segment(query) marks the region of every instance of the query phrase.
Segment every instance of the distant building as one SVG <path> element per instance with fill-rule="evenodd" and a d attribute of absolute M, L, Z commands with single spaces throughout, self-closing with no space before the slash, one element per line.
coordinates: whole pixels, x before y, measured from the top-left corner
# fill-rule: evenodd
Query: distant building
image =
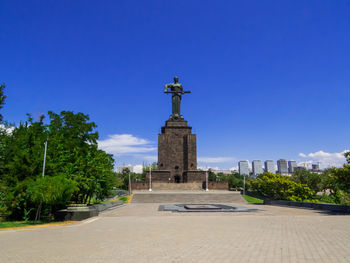
<path fill-rule="evenodd" d="M 255 177 L 264 172 L 263 170 L 262 161 L 260 160 L 253 160 L 252 165 L 253 177 Z"/>
<path fill-rule="evenodd" d="M 239 170 L 239 174 L 242 175 L 249 175 L 249 166 L 248 161 L 239 161 L 238 164 Z"/>
<path fill-rule="evenodd" d="M 319 171 L 320 169 L 319 164 L 312 164 L 312 171 Z"/>
<path fill-rule="evenodd" d="M 283 175 L 287 175 L 288 173 L 288 164 L 286 160 L 284 159 L 279 159 L 277 162 L 278 169 L 278 173 Z"/>
<path fill-rule="evenodd" d="M 297 165 L 296 161 L 288 161 L 288 170 L 291 175 L 295 170 L 295 169 L 297 166 Z"/>
<path fill-rule="evenodd" d="M 298 166 L 294 168 L 295 172 L 297 170 L 305 170 L 307 169 L 303 166 Z"/>
<path fill-rule="evenodd" d="M 265 163 L 265 172 L 274 173 L 275 173 L 275 164 L 273 160 L 266 160 Z"/>

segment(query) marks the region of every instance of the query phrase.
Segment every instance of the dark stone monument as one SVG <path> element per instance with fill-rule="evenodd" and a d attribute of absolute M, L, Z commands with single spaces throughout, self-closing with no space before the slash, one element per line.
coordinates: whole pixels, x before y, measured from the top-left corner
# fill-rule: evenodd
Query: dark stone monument
<path fill-rule="evenodd" d="M 188 126 L 187 122 L 180 113 L 180 107 L 182 95 L 186 93 L 191 93 L 188 91 L 183 91 L 182 85 L 178 81 L 176 76 L 173 83 L 165 85 L 164 92 L 172 94 L 172 114 L 166 122 L 165 126 L 161 127 L 161 132 L 158 136 L 158 169 L 153 171 L 152 172 L 152 181 L 155 182 L 180 183 L 187 183 L 192 182 L 205 183 L 206 171 L 197 171 L 197 164 L 196 141 L 196 135 L 192 133 L 192 127 Z M 147 174 L 147 178 L 149 179 L 149 174 Z"/>

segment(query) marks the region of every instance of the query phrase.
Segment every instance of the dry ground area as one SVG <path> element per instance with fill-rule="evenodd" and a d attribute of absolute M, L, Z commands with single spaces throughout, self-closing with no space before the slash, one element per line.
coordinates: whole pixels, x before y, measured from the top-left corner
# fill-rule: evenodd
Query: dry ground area
<path fill-rule="evenodd" d="M 97 217 L 68 226 L 59 226 L 40 228 L 0 231 L 0 262 L 102 262 L 262 262 L 350 262 L 350 215 L 332 215 L 311 210 L 272 206 L 249 205 L 238 198 L 236 205 L 262 209 L 258 212 L 234 213 L 178 213 L 158 211 L 159 203 L 147 203 L 135 202 L 123 207 L 106 212 Z"/>

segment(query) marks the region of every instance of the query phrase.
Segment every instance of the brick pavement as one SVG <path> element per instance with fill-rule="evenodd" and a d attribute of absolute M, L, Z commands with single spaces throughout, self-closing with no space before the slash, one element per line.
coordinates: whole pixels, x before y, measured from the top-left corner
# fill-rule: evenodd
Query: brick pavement
<path fill-rule="evenodd" d="M 244 205 L 263 210 L 259 212 L 249 213 L 177 213 L 157 211 L 159 204 L 151 203 L 144 204 L 138 203 L 132 203 L 127 206 L 106 212 L 97 217 L 69 226 L 61 226 L 16 230 L 0 231 L 0 262 L 34 262 L 38 263 L 43 262 L 102 262 L 106 263 L 113 262 L 269 262 L 350 262 L 350 216 L 338 215 L 330 215 L 311 210 L 271 206 Z"/>
<path fill-rule="evenodd" d="M 134 196 L 132 200 L 133 203 L 195 203 L 199 204 L 200 203 L 244 203 L 246 202 L 243 198 L 239 192 L 223 191 L 212 191 L 208 192 L 200 191 L 158 191 L 154 192 L 142 191 L 134 191 Z"/>

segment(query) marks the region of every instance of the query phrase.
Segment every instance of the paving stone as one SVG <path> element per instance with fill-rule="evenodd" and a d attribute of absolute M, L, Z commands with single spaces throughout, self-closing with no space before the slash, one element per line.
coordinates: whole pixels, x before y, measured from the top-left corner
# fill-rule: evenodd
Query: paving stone
<path fill-rule="evenodd" d="M 313 210 L 294 208 L 245 204 L 244 206 L 261 209 L 259 212 L 239 213 L 175 213 L 164 211 L 158 211 L 159 203 L 132 203 L 127 206 L 101 213 L 99 217 L 92 218 L 69 226 L 61 226 L 16 230 L 0 231 L 0 262 L 13 263 L 61 262 L 70 263 L 101 262 L 105 263 L 114 262 L 245 262 L 261 263 L 286 262 L 349 262 L 350 254 L 350 215 L 331 215 Z"/>

